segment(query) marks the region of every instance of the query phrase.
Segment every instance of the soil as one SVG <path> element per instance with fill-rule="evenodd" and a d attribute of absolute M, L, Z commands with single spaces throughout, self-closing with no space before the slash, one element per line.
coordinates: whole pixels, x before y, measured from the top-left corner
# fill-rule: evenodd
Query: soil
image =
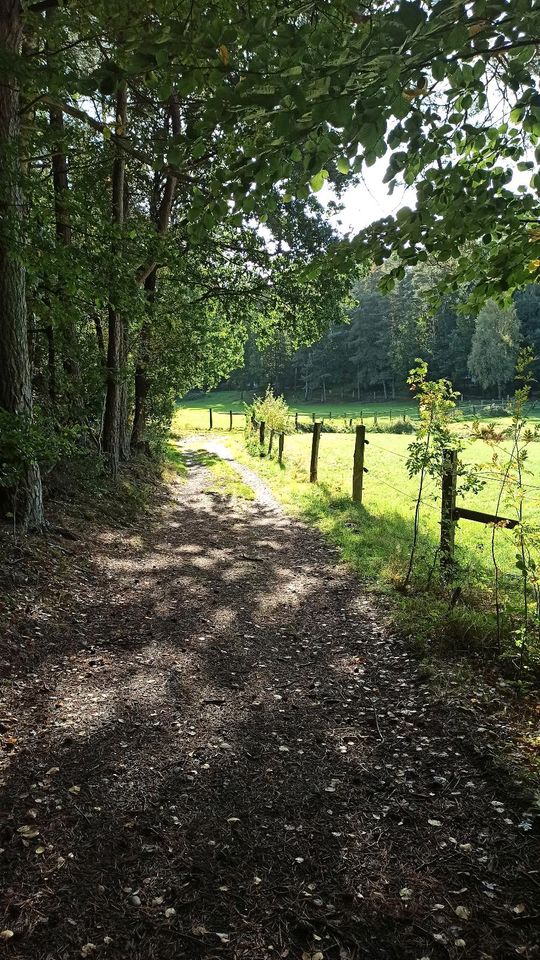
<path fill-rule="evenodd" d="M 190 472 L 149 515 L 123 529 L 79 527 L 79 541 L 20 544 L 3 567 L 5 601 L 0 651 L 1 823 L 0 955 L 16 960 L 223 958 L 313 960 L 539 957 L 540 881 L 538 828 L 528 791 L 497 760 L 516 745 L 509 708 L 495 685 L 490 696 L 461 693 L 459 682 L 444 696 L 404 641 L 393 635 L 381 610 L 318 534 L 285 514 L 258 478 L 243 466 L 237 468 L 257 492 L 254 502 L 209 493 L 210 476 L 192 440 L 185 453 Z M 214 444 L 212 454 L 228 455 Z"/>

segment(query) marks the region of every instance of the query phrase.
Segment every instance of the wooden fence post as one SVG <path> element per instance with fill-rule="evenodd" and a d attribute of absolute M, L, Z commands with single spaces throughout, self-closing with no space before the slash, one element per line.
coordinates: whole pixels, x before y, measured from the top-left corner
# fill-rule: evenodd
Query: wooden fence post
<path fill-rule="evenodd" d="M 265 422 L 261 421 L 259 425 L 259 442 L 261 446 L 261 456 L 263 456 L 264 452 L 262 448 L 264 447 L 265 437 Z"/>
<path fill-rule="evenodd" d="M 441 507 L 440 559 L 442 568 L 447 569 L 451 566 L 454 560 L 455 526 L 455 519 L 454 515 L 456 499 L 457 475 L 457 451 L 447 449 L 443 451 L 443 459 Z"/>
<path fill-rule="evenodd" d="M 268 454 L 271 454 L 273 445 L 274 434 L 274 430 L 272 428 L 270 431 L 269 445 L 268 448 Z"/>
<path fill-rule="evenodd" d="M 233 412 L 231 411 L 229 411 L 230 422 L 229 429 L 231 432 L 233 429 Z"/>
<path fill-rule="evenodd" d="M 295 431 L 298 431 L 298 411 L 296 411 L 295 414 Z"/>
<path fill-rule="evenodd" d="M 211 406 L 209 409 L 209 429 L 212 430 L 213 428 L 213 412 Z"/>
<path fill-rule="evenodd" d="M 322 423 L 316 422 L 313 427 L 312 448 L 311 452 L 310 475 L 310 483 L 317 483 L 317 476 L 318 456 L 320 436 L 322 427 Z"/>
<path fill-rule="evenodd" d="M 356 434 L 353 465 L 353 476 L 352 499 L 358 503 L 362 504 L 364 464 L 364 459 L 365 445 L 369 442 L 365 438 L 366 429 L 364 425 L 356 425 Z"/>
<path fill-rule="evenodd" d="M 284 432 L 280 432 L 278 440 L 278 461 L 281 465 L 283 459 L 284 441 Z"/>

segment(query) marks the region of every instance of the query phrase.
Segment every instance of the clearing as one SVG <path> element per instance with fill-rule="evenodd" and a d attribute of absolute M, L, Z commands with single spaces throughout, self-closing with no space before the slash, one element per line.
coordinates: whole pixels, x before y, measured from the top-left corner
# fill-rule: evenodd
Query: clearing
<path fill-rule="evenodd" d="M 443 693 L 385 625 L 383 611 L 375 607 L 318 532 L 285 515 L 259 477 L 232 461 L 219 443 L 193 438 L 183 445 L 188 479 L 175 483 L 161 510 L 122 531 L 101 529 L 69 547 L 34 545 L 43 554 L 28 578 L 12 568 L 1 653 L 3 754 L 1 860 L 5 879 L 1 903 L 5 955 L 16 960 L 223 958 L 313 960 L 537 957 L 538 951 L 539 846 L 527 792 L 496 761 L 520 748 L 504 684 L 463 690 L 454 680 Z M 222 454 L 242 477 L 238 498 L 214 492 L 211 466 Z"/>

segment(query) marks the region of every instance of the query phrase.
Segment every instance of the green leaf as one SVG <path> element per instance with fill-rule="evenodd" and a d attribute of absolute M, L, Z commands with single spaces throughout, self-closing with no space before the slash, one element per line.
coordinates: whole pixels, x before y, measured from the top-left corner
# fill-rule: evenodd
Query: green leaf
<path fill-rule="evenodd" d="M 323 169 L 316 174 L 311 178 L 310 183 L 311 189 L 315 192 L 319 192 L 323 185 L 325 181 L 328 177 L 328 171 Z"/>
<path fill-rule="evenodd" d="M 344 175 L 348 175 L 349 171 L 349 162 L 347 157 L 343 156 L 337 159 L 336 165 L 339 172 Z"/>

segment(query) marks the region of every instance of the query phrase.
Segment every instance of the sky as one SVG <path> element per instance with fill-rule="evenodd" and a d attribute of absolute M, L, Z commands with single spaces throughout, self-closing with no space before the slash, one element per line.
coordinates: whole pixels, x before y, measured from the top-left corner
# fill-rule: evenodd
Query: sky
<path fill-rule="evenodd" d="M 403 204 L 414 208 L 416 201 L 415 188 L 396 187 L 393 195 L 388 195 L 388 184 L 382 183 L 388 164 L 388 158 L 382 158 L 371 167 L 365 167 L 363 175 L 363 182 L 350 188 L 342 195 L 341 203 L 345 209 L 339 214 L 327 217 L 341 234 L 355 233 L 382 217 L 395 213 Z M 324 206 L 337 197 L 326 183 L 316 196 Z"/>

